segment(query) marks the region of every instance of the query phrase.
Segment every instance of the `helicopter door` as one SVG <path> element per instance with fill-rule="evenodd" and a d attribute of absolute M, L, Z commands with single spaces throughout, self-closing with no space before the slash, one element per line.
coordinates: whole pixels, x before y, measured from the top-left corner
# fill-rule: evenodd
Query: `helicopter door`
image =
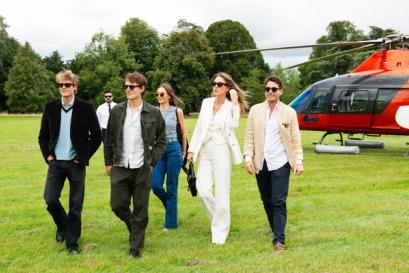
<path fill-rule="evenodd" d="M 377 90 L 357 89 L 337 88 L 334 93 L 330 108 L 329 128 L 335 130 L 340 130 L 344 131 L 351 128 L 352 132 L 354 128 L 369 128 L 371 124 L 371 120 L 373 111 L 373 99 L 370 98 L 376 95 Z"/>
<path fill-rule="evenodd" d="M 309 104 L 304 113 L 302 119 L 302 128 L 308 130 L 325 130 L 327 129 L 329 117 L 328 112 L 328 106 L 330 98 L 330 90 L 318 89 L 320 90 L 315 90 L 313 94 Z"/>

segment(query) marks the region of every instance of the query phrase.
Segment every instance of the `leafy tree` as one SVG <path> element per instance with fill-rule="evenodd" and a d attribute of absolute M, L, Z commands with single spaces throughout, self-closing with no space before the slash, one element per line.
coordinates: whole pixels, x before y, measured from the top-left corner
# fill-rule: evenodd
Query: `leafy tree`
<path fill-rule="evenodd" d="M 8 79 L 5 86 L 5 91 L 8 98 L 7 103 L 10 112 L 26 113 L 29 112 L 38 112 L 42 111 L 44 103 L 53 98 L 55 93 L 56 87 L 50 80 L 50 73 L 45 67 L 41 60 L 40 56 L 36 54 L 28 43 L 23 46 L 19 47 L 14 59 L 12 68 L 11 68 Z"/>
<path fill-rule="evenodd" d="M 205 33 L 210 45 L 215 52 L 222 52 L 257 48 L 253 38 L 245 27 L 240 22 L 229 20 L 224 20 L 213 23 L 209 26 Z M 264 61 L 261 52 L 252 52 L 250 53 L 244 53 L 225 55 L 217 55 L 215 59 L 215 64 L 212 71 L 212 74 L 222 71 L 226 72 L 232 75 L 233 79 L 240 84 L 244 78 L 252 77 L 255 75 L 250 75 L 253 68 L 265 72 L 260 74 L 260 80 L 261 82 L 268 73 L 269 67 Z"/>
<path fill-rule="evenodd" d="M 140 19 L 136 18 L 130 18 L 121 29 L 121 37 L 125 42 L 128 47 L 128 49 L 134 56 L 135 62 L 141 64 L 140 72 L 145 73 L 153 69 L 154 59 L 158 54 L 161 41 L 157 32 L 154 28 L 150 27 L 146 22 Z"/>
<path fill-rule="evenodd" d="M 124 100 L 125 96 L 122 88 L 124 75 L 128 72 L 134 71 L 140 69 L 141 65 L 137 64 L 131 53 L 128 51 L 128 47 L 122 39 L 116 39 L 111 36 L 101 32 L 94 35 L 90 43 L 85 48 L 84 52 L 78 53 L 70 63 L 70 67 L 74 72 L 78 74 L 80 79 L 78 89 L 79 96 L 96 104 L 103 102 L 102 94 L 104 90 L 111 89 L 117 101 Z"/>
<path fill-rule="evenodd" d="M 259 103 L 265 100 L 263 85 L 263 80 L 266 76 L 266 74 L 262 70 L 255 68 L 248 72 L 249 73 L 247 77 L 242 78 L 240 86 L 243 90 L 246 90 L 246 99 L 248 104 L 248 108 L 255 104 Z"/>
<path fill-rule="evenodd" d="M 7 101 L 7 97 L 4 90 L 5 82 L 7 81 L 9 72 L 12 66 L 13 60 L 19 46 L 19 43 L 13 38 L 8 35 L 7 30 L 8 25 L 5 22 L 4 17 L 0 16 L 0 111 L 7 110 L 7 106 L 6 101 Z"/>
<path fill-rule="evenodd" d="M 338 56 L 333 58 L 310 64 L 300 67 L 299 70 L 301 73 L 301 85 L 304 87 L 322 79 L 335 76 L 337 74 L 344 74 L 351 70 L 350 65 L 352 61 L 352 54 L 345 54 L 347 55 Z M 355 25 L 348 21 L 335 21 L 330 23 L 326 29 L 327 31 L 327 35 L 321 36 L 317 41 L 317 43 L 324 43 L 342 41 L 354 41 L 365 40 L 366 38 L 362 30 L 357 29 Z M 336 46 L 326 46 L 324 47 L 314 47 L 309 59 L 313 59 L 331 54 L 353 48 L 349 46 L 338 47 Z"/>
<path fill-rule="evenodd" d="M 45 63 L 46 69 L 55 73 L 56 74 L 63 70 L 64 68 L 64 62 L 62 59 L 62 57 L 58 51 L 53 51 L 51 55 L 44 58 L 43 61 Z"/>
<path fill-rule="evenodd" d="M 373 49 L 368 51 L 348 54 L 343 55 L 313 63 L 300 67 L 299 70 L 301 73 L 301 85 L 305 87 L 313 83 L 326 78 L 332 77 L 338 74 L 344 74 L 350 72 L 364 60 L 378 49 Z M 370 40 L 380 38 L 397 32 L 393 29 L 384 29 L 374 26 L 370 26 L 370 30 L 368 35 L 365 35 L 362 30 L 357 29 L 355 25 L 348 21 L 334 21 L 329 24 L 327 28 L 327 35 L 321 36 L 317 41 L 317 43 L 322 43 L 342 41 L 349 41 Z M 331 54 L 353 48 L 354 47 L 346 46 L 339 47 L 334 46 L 330 47 L 314 47 L 309 59 L 313 59 Z"/>
<path fill-rule="evenodd" d="M 184 100 L 185 105 L 185 109 L 188 113 L 199 110 L 202 99 L 210 95 L 211 88 L 209 82 L 210 77 L 209 72 L 212 68 L 214 63 L 214 55 L 203 32 L 192 24 L 188 27 L 184 21 L 182 30 L 178 28 L 165 38 L 160 49 L 159 54 L 155 61 L 155 70 L 148 73 L 152 83 L 151 87 L 155 88 L 161 83 L 165 81 L 169 82 L 175 90 L 175 93 Z"/>

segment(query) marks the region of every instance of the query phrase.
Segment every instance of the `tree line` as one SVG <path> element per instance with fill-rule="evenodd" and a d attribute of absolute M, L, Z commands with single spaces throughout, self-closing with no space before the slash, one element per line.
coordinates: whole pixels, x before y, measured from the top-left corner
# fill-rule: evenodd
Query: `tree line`
<path fill-rule="evenodd" d="M 282 77 L 285 91 L 282 100 L 288 103 L 305 87 L 319 80 L 348 72 L 365 59 L 371 52 L 342 56 L 306 65 L 297 69 L 284 70 L 280 64 L 270 69 L 260 52 L 216 56 L 215 52 L 230 51 L 255 48 L 256 44 L 249 31 L 239 21 L 225 20 L 214 22 L 205 30 L 201 27 L 185 20 L 179 20 L 174 30 L 167 34 L 161 35 L 144 21 L 138 18 L 131 18 L 122 26 L 118 38 L 103 32 L 95 33 L 82 52 L 76 53 L 73 59 L 65 61 L 57 50 L 43 58 L 35 52 L 28 42 L 21 44 L 7 33 L 8 26 L 4 17 L 0 16 L 0 111 L 14 113 L 41 112 L 46 101 L 59 97 L 54 75 L 63 69 L 70 69 L 79 76 L 78 96 L 97 105 L 103 101 L 102 93 L 111 89 L 117 101 L 125 100 L 125 95 L 122 87 L 124 75 L 128 72 L 137 70 L 145 74 L 149 82 L 149 90 L 144 98 L 152 103 L 156 103 L 152 92 L 161 82 L 169 82 L 174 88 L 176 94 L 183 99 L 185 113 L 198 112 L 202 99 L 208 97 L 211 89 L 209 81 L 212 75 L 220 71 L 228 72 L 248 94 L 247 100 L 250 106 L 264 99 L 263 80 L 270 72 Z M 369 33 L 365 34 L 349 21 L 336 21 L 330 23 L 326 29 L 327 34 L 320 37 L 316 42 L 353 41 L 379 38 L 397 31 L 371 26 Z M 313 49 L 310 59 L 349 48 L 321 47 Z"/>

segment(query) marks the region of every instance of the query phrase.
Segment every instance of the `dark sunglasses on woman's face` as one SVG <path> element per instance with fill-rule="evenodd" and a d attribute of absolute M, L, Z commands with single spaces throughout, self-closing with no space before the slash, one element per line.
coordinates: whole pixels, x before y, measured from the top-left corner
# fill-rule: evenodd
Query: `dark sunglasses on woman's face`
<path fill-rule="evenodd" d="M 162 92 L 160 93 L 155 93 L 155 97 L 159 97 L 163 98 L 165 95 L 166 94 Z"/>
<path fill-rule="evenodd" d="M 70 88 L 70 87 L 75 85 L 72 83 L 59 83 L 57 84 L 59 88 L 64 88 L 62 87 L 66 88 Z"/>
<path fill-rule="evenodd" d="M 212 82 L 211 84 L 214 88 L 216 86 L 220 88 L 221 87 L 225 85 L 226 86 L 228 86 L 228 84 L 220 82 Z"/>
<path fill-rule="evenodd" d="M 269 93 L 270 91 L 270 90 L 274 93 L 280 89 L 276 87 L 265 87 L 264 90 L 265 88 L 265 92 Z"/>
<path fill-rule="evenodd" d="M 126 85 L 126 84 L 123 86 L 125 91 L 126 90 L 129 88 L 131 91 L 135 89 L 133 88 L 139 87 L 141 86 L 137 84 L 133 85 Z"/>

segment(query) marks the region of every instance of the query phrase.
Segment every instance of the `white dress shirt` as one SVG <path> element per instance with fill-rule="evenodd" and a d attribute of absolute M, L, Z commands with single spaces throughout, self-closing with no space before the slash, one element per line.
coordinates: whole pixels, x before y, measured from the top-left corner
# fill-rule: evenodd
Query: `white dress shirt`
<path fill-rule="evenodd" d="M 113 107 L 118 103 L 112 102 L 109 104 L 106 102 L 98 107 L 96 112 L 100 126 L 102 129 L 106 129 L 107 127 L 108 120 L 110 115 L 109 106 L 110 105 L 112 111 Z"/>
<path fill-rule="evenodd" d="M 129 105 L 127 105 L 126 116 L 124 123 L 123 130 L 123 146 L 122 161 L 119 166 L 128 168 L 133 169 L 139 168 L 143 165 L 144 161 L 144 146 L 142 137 L 141 122 L 141 115 L 143 103 L 142 103 L 133 113 Z"/>
<path fill-rule="evenodd" d="M 270 116 L 270 108 L 268 104 L 266 104 L 265 115 L 265 128 L 264 159 L 266 162 L 269 171 L 276 170 L 283 166 L 284 164 L 288 162 L 288 158 L 283 144 L 281 138 L 278 125 L 277 112 L 278 114 L 278 103 L 275 107 Z"/>

